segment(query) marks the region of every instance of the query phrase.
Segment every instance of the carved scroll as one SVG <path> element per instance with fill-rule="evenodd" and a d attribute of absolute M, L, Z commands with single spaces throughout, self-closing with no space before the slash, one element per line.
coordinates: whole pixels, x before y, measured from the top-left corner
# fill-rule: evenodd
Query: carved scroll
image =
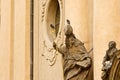
<path fill-rule="evenodd" d="M 41 18 L 42 16 L 42 22 L 44 20 L 45 12 L 45 11 L 47 0 L 42 0 L 42 12 L 41 16 L 42 14 Z"/>
<path fill-rule="evenodd" d="M 54 50 L 54 48 L 49 46 L 49 44 L 48 46 L 44 40 L 43 43 L 43 48 L 42 46 L 43 51 L 42 56 L 44 56 L 44 57 L 47 61 L 50 66 L 53 66 L 55 63 L 57 58 L 57 54 L 58 55 L 56 50 Z"/>

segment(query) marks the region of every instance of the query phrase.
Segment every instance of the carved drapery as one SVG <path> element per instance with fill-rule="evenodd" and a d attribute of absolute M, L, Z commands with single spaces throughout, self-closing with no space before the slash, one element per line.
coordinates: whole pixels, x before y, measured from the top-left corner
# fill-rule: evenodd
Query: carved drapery
<path fill-rule="evenodd" d="M 119 80 L 120 78 L 120 72 L 119 74 L 120 70 L 120 49 L 119 51 L 116 47 L 116 42 L 114 41 L 110 41 L 108 45 L 109 47 L 107 51 L 106 50 L 106 54 L 103 60 L 103 65 L 102 69 L 103 73 L 102 71 L 102 77 L 101 75 L 102 80 Z"/>
<path fill-rule="evenodd" d="M 116 54 L 116 56 L 113 62 L 113 65 L 112 65 L 109 77 L 109 80 L 119 80 L 120 78 L 120 52 L 119 50 Z"/>
<path fill-rule="evenodd" d="M 66 25 L 64 30 L 65 40 L 59 47 L 58 45 L 55 41 L 53 44 L 54 49 L 55 49 L 62 54 L 63 58 L 63 63 L 64 79 L 67 80 L 91 80 L 91 78 L 87 79 L 88 77 L 88 76 L 92 62 L 92 61 L 85 47 L 84 48 L 84 43 L 83 43 L 75 37 L 74 32 L 73 34 L 73 30 L 70 24 L 70 22 L 71 21 L 67 20 L 67 25 Z"/>
<path fill-rule="evenodd" d="M 103 70 L 102 75 L 102 77 L 101 75 L 102 80 L 110 80 L 108 79 L 109 77 L 110 72 L 113 62 L 113 61 L 115 57 L 115 53 L 117 52 L 116 43 L 115 41 L 110 41 L 108 45 L 109 48 L 108 48 L 104 57 L 103 60 L 102 65 L 103 63 L 102 72 Z"/>

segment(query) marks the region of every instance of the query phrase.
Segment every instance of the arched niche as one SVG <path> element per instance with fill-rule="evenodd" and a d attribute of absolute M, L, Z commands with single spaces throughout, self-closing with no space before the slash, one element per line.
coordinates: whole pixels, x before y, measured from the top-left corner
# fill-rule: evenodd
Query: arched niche
<path fill-rule="evenodd" d="M 47 39 L 51 42 L 53 42 L 56 38 L 59 32 L 60 25 L 61 23 L 61 14 L 59 2 L 58 0 L 49 0 L 46 12 L 45 23 L 46 31 L 46 35 L 48 38 Z M 54 27 L 49 26 L 52 24 Z"/>
<path fill-rule="evenodd" d="M 42 36 L 41 41 L 42 39 L 42 43 L 41 46 L 43 51 L 42 56 L 44 56 L 44 57 L 47 61 L 49 65 L 53 66 L 55 63 L 57 58 L 56 54 L 57 55 L 56 49 L 55 51 L 53 47 L 53 42 L 57 41 L 58 42 L 62 40 L 61 36 L 62 30 L 62 24 L 63 20 L 61 19 L 62 17 L 62 12 L 61 7 L 60 0 L 47 0 L 46 4 L 44 1 L 45 5 L 43 4 L 45 7 L 43 7 L 44 11 L 44 15 L 41 27 L 41 30 L 40 35 Z M 52 25 L 51 24 L 55 26 L 53 27 L 49 26 Z"/>

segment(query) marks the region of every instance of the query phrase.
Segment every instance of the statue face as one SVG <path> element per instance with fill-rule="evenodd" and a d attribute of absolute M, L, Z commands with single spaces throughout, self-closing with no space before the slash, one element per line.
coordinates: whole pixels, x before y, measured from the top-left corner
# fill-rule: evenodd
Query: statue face
<path fill-rule="evenodd" d="M 71 26 L 69 25 L 67 25 L 66 27 L 65 25 L 64 32 L 66 36 L 72 34 L 73 32 L 73 30 Z"/>
<path fill-rule="evenodd" d="M 68 45 L 69 43 L 69 48 L 72 48 L 73 44 L 74 46 L 75 41 L 73 37 L 71 37 L 70 39 L 69 37 L 69 41 Z"/>
<path fill-rule="evenodd" d="M 109 46 L 110 49 L 113 48 L 117 47 L 116 46 L 116 42 L 114 41 L 110 41 L 108 46 Z"/>

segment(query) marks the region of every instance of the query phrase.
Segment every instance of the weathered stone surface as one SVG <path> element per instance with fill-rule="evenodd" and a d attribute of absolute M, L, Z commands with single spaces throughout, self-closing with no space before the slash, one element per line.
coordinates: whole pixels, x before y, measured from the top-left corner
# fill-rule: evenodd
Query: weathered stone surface
<path fill-rule="evenodd" d="M 87 80 L 88 72 L 89 74 L 90 67 L 92 63 L 92 61 L 85 47 L 84 48 L 84 43 L 83 43 L 79 40 L 77 39 L 73 33 L 73 30 L 70 24 L 70 22 L 71 21 L 67 20 L 67 25 L 65 26 L 64 33 L 66 38 L 65 39 L 65 44 L 60 44 L 62 45 L 58 46 L 57 45 L 54 41 L 53 46 L 53 47 L 61 53 L 63 57 L 64 61 L 63 66 L 64 72 L 64 76 L 65 80 Z M 90 80 L 90 78 L 88 79 Z"/>

